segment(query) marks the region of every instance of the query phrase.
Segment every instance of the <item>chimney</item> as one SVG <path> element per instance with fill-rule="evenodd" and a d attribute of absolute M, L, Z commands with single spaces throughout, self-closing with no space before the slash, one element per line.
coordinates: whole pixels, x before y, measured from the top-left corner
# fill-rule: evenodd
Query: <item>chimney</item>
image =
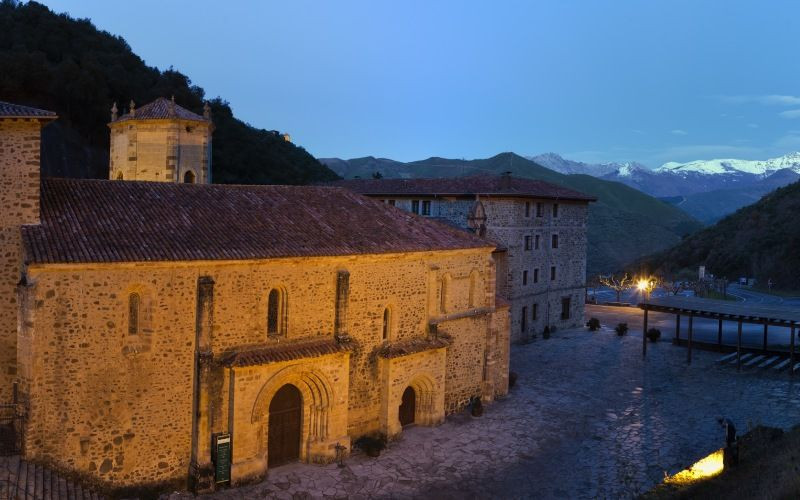
<path fill-rule="evenodd" d="M 173 94 L 168 104 L 168 114 L 171 118 L 175 116 L 175 99 Z"/>
<path fill-rule="evenodd" d="M 501 174 L 500 185 L 500 187 L 504 189 L 510 189 L 512 184 L 511 171 L 506 171 Z"/>
<path fill-rule="evenodd" d="M 203 115 L 206 120 L 210 120 L 211 116 L 211 110 L 210 106 L 207 101 L 206 101 L 203 108 Z"/>

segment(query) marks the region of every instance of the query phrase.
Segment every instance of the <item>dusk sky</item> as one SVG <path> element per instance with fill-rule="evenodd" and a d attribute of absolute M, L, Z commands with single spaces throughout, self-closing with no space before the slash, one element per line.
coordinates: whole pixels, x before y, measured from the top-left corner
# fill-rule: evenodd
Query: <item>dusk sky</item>
<path fill-rule="evenodd" d="M 163 69 L 173 66 L 206 90 L 207 96 L 228 99 L 236 115 L 255 126 L 289 132 L 294 141 L 316 156 L 350 158 L 371 155 L 406 161 L 430 157 L 481 158 L 510 150 L 527 156 L 552 151 L 571 159 L 592 162 L 637 160 L 653 168 L 665 162 L 728 157 L 762 160 L 800 149 L 800 37 L 798 33 L 800 1 L 521 1 L 517 2 L 411 1 L 171 1 L 43 0 L 52 10 L 91 20 L 99 28 L 123 37 L 147 64 Z"/>

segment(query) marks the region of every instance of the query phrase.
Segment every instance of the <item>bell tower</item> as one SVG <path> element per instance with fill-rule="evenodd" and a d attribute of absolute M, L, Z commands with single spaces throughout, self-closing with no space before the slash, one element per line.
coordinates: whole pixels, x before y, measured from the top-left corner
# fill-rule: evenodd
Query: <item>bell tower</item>
<path fill-rule="evenodd" d="M 109 179 L 211 184 L 211 137 L 213 130 L 209 105 L 205 103 L 203 116 L 194 113 L 176 104 L 173 99 L 160 98 L 139 108 L 131 100 L 128 112 L 119 117 L 116 102 L 111 109 L 110 137 L 110 154 Z"/>

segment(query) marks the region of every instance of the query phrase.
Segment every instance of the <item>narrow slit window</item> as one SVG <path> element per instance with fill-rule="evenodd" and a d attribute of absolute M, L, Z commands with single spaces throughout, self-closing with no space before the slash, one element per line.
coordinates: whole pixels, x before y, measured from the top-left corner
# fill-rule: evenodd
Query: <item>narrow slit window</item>
<path fill-rule="evenodd" d="M 129 297 L 128 333 L 131 335 L 135 335 L 139 333 L 140 325 L 140 315 L 141 297 L 136 293 L 132 293 Z"/>

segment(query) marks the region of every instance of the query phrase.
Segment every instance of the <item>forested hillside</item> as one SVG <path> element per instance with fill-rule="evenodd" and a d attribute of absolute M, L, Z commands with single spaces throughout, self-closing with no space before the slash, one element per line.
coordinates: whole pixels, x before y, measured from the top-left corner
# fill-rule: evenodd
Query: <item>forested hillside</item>
<path fill-rule="evenodd" d="M 42 167 L 45 175 L 58 176 L 103 178 L 107 177 L 110 109 L 114 101 L 124 110 L 132 98 L 140 106 L 157 98 L 174 96 L 178 104 L 200 114 L 206 97 L 203 88 L 192 84 L 190 78 L 171 68 L 164 71 L 146 65 L 122 38 L 97 29 L 87 20 L 73 19 L 66 15 L 53 13 L 46 6 L 33 2 L 22 4 L 12 0 L 3 0 L 0 5 L 0 100 L 12 102 L 56 111 L 61 118 L 44 129 Z M 301 184 L 336 179 L 336 175 L 303 149 L 283 140 L 278 134 L 251 126 L 235 118 L 227 102 L 218 97 L 210 100 L 215 127 L 212 162 L 215 183 L 278 183 Z"/>
<path fill-rule="evenodd" d="M 675 247 L 644 259 L 638 267 L 662 274 L 671 275 L 687 268 L 695 270 L 697 265 L 705 265 L 708 271 L 719 277 L 734 279 L 741 276 L 754 277 L 764 284 L 770 278 L 779 288 L 797 290 L 800 286 L 800 220 L 800 183 L 795 183 L 770 193 L 754 204 L 743 208 L 713 225 L 691 236 Z"/>

